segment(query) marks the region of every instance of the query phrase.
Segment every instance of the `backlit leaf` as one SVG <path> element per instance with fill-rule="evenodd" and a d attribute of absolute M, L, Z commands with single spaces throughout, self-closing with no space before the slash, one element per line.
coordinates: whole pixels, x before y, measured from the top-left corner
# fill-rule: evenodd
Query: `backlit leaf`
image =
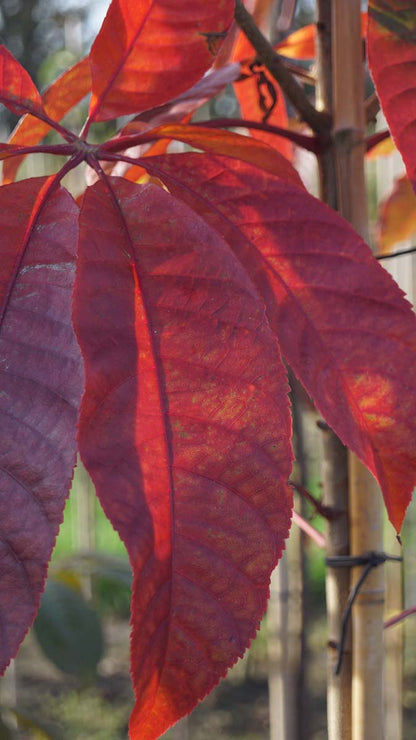
<path fill-rule="evenodd" d="M 0 44 L 0 102 L 14 113 L 20 115 L 30 111 L 36 114 L 42 114 L 43 109 L 40 95 L 32 80 L 27 72 L 6 48 L 6 47 Z"/>
<path fill-rule="evenodd" d="M 4 670 L 16 651 L 35 615 L 43 588 L 47 566 L 62 517 L 65 500 L 69 489 L 76 448 L 75 436 L 78 406 L 82 385 L 79 352 L 71 325 L 71 297 L 74 274 L 74 256 L 77 234 L 77 206 L 66 191 L 53 188 L 53 180 L 46 178 L 37 178 L 2 187 L 0 191 L 0 208 L 9 217 L 2 219 L 0 233 L 0 413 L 1 421 L 0 492 L 0 671 Z"/>
<path fill-rule="evenodd" d="M 211 65 L 221 42 L 224 38 L 233 18 L 234 0 L 221 0 L 215 4 L 200 0 L 113 0 L 92 48 L 90 57 L 93 93 L 90 106 L 90 120 L 101 121 L 145 110 L 161 104 L 173 98 L 197 82 Z"/>
<path fill-rule="evenodd" d="M 380 208 L 378 224 L 378 242 L 381 254 L 387 254 L 396 243 L 411 237 L 416 231 L 416 197 L 411 184 L 406 175 L 396 179 L 392 190 L 387 199 L 381 203 Z"/>
<path fill-rule="evenodd" d="M 292 33 L 275 46 L 275 48 L 280 54 L 289 58 L 302 59 L 314 59 L 316 52 L 315 46 L 316 30 L 316 24 L 309 24 Z"/>
<path fill-rule="evenodd" d="M 403 157 L 409 177 L 414 188 L 416 187 L 416 159 L 415 155 L 416 145 L 416 6 L 407 0 L 370 0 L 369 9 L 368 40 L 368 56 L 370 69 L 383 110 L 396 145 Z"/>
<path fill-rule="evenodd" d="M 384 139 L 371 148 L 366 154 L 367 161 L 376 159 L 379 157 L 386 157 L 397 151 L 394 143 L 390 135 Z"/>
<path fill-rule="evenodd" d="M 75 325 L 86 363 L 86 391 L 82 405 L 79 433 L 80 450 L 107 515 L 127 545 L 134 572 L 132 607 L 132 674 L 137 699 L 130 726 L 131 739 L 154 740 L 198 702 L 246 649 L 265 610 L 271 572 L 281 552 L 290 522 L 291 499 L 287 484 L 291 460 L 287 387 L 277 342 L 270 331 L 261 302 L 227 244 L 192 212 L 156 185 L 139 186 L 117 178 L 109 178 L 112 194 L 101 181 L 88 190 L 82 205 L 80 246 L 75 301 Z"/>
<path fill-rule="evenodd" d="M 242 264 L 248 269 L 266 303 L 269 320 L 278 337 L 284 357 L 298 376 L 323 416 L 341 439 L 358 455 L 377 478 L 382 488 L 389 516 L 398 531 L 416 481 L 416 460 L 414 452 L 416 429 L 416 316 L 389 274 L 373 258 L 368 247 L 344 220 L 301 188 L 278 179 L 247 164 L 206 154 L 203 166 L 198 153 L 142 159 L 142 163 L 150 173 L 162 179 L 171 191 L 190 205 L 227 240 Z"/>

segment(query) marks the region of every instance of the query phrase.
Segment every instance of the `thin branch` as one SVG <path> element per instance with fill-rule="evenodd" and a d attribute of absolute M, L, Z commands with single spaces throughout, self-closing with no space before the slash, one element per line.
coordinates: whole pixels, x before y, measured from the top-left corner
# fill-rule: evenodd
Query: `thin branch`
<path fill-rule="evenodd" d="M 25 156 L 34 153 L 47 153 L 59 155 L 68 156 L 74 153 L 74 144 L 68 144 L 47 145 L 23 146 L 18 146 L 3 144 L 5 145 L 0 144 L 0 161 L 2 161 L 15 157 Z"/>
<path fill-rule="evenodd" d="M 293 511 L 292 516 L 293 522 L 313 540 L 321 549 L 325 549 L 325 541 L 324 536 L 295 511 Z"/>
<path fill-rule="evenodd" d="M 381 261 L 382 260 L 389 259 L 400 256 L 415 253 L 416 251 L 416 246 L 414 246 L 409 248 L 401 250 L 398 250 L 394 252 L 388 254 L 382 255 L 374 255 L 376 259 Z"/>
<path fill-rule="evenodd" d="M 416 605 L 415 605 L 390 618 L 384 622 L 384 627 L 385 629 L 395 625 L 399 623 L 409 616 L 416 613 Z"/>
<path fill-rule="evenodd" d="M 238 24 L 254 48 L 259 58 L 279 84 L 288 98 L 305 121 L 315 133 L 325 138 L 329 138 L 331 123 L 328 114 L 317 111 L 307 98 L 302 88 L 283 63 L 280 57 L 257 27 L 253 19 L 244 6 L 241 0 L 235 0 L 235 18 Z"/>
<path fill-rule="evenodd" d="M 197 128 L 233 128 L 237 127 L 251 129 L 260 130 L 286 138 L 301 147 L 316 154 L 320 153 L 322 149 L 322 141 L 317 137 L 304 135 L 284 128 L 271 125 L 266 123 L 234 118 L 219 118 L 206 121 L 199 121 L 186 125 L 191 125 Z M 136 146 L 162 139 L 181 140 L 180 138 L 170 134 L 163 135 L 160 130 L 160 126 L 142 133 L 126 135 L 115 138 L 103 143 L 99 148 L 98 152 L 99 158 L 102 152 L 118 152 Z"/>
<path fill-rule="evenodd" d="M 283 128 L 261 122 L 235 118 L 220 118 L 218 119 L 211 119 L 207 121 L 201 121 L 195 122 L 195 125 L 207 128 L 217 128 L 238 127 L 263 131 L 283 137 L 291 141 L 301 147 L 316 154 L 320 153 L 322 149 L 322 144 L 319 138 L 315 136 L 308 136 Z"/>
<path fill-rule="evenodd" d="M 375 92 L 365 100 L 365 107 L 366 119 L 367 123 L 374 121 L 377 115 L 380 110 L 380 105 L 379 98 Z"/>
<path fill-rule="evenodd" d="M 324 505 L 317 499 L 305 488 L 303 486 L 292 481 L 290 481 L 290 485 L 304 498 L 313 506 L 317 513 L 326 519 L 332 519 L 336 518 L 339 514 L 330 507 Z"/>
<path fill-rule="evenodd" d="M 316 85 L 316 75 L 310 71 L 306 70 L 299 65 L 295 63 L 288 59 L 283 60 L 284 65 L 292 74 L 303 82 L 312 86 Z"/>
<path fill-rule="evenodd" d="M 372 135 L 366 139 L 366 151 L 368 152 L 378 144 L 391 136 L 389 129 L 384 131 L 378 132 Z"/>
<path fill-rule="evenodd" d="M 18 109 L 22 111 L 22 116 L 30 115 L 42 121 L 59 133 L 63 139 L 69 143 L 72 143 L 76 141 L 78 137 L 72 132 L 67 129 L 58 122 L 48 116 L 45 110 L 19 102 Z M 0 102 L 7 106 L 8 101 L 0 96 Z"/>

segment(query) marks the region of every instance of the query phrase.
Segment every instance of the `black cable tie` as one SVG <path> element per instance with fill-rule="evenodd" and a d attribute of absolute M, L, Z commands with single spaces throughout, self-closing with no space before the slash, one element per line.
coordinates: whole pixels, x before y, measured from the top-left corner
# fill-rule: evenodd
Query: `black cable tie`
<path fill-rule="evenodd" d="M 360 556 L 330 556 L 325 559 L 326 565 L 330 567 L 346 567 L 365 566 L 356 584 L 351 591 L 348 600 L 342 621 L 340 641 L 339 640 L 337 663 L 335 669 L 335 675 L 339 675 L 342 665 L 343 656 L 348 624 L 351 614 L 353 604 L 361 588 L 371 569 L 385 563 L 387 560 L 400 562 L 404 559 L 400 556 L 389 555 L 383 552 L 371 551 Z"/>

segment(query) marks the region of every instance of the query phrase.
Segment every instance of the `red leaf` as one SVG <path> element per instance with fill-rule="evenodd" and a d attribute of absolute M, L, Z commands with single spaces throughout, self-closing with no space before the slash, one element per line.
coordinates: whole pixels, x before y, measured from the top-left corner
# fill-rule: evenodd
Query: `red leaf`
<path fill-rule="evenodd" d="M 67 70 L 45 90 L 41 97 L 45 112 L 53 119 L 59 121 L 78 103 L 88 94 L 91 86 L 89 59 L 84 58 Z M 9 139 L 9 145 L 32 146 L 40 142 L 52 128 L 47 122 L 38 119 L 34 120 L 32 116 L 24 116 L 19 122 Z M 18 169 L 24 157 L 16 157 L 3 165 L 3 183 L 9 183 L 15 179 Z"/>
<path fill-rule="evenodd" d="M 24 113 L 31 112 L 36 115 L 43 112 L 41 97 L 28 73 L 4 46 L 0 44 L 0 102 L 17 115 Z"/>
<path fill-rule="evenodd" d="M 93 93 L 90 106 L 90 121 L 102 121 L 152 108 L 171 99 L 197 82 L 211 65 L 219 45 L 232 21 L 234 5 L 233 0 L 222 0 L 213 4 L 200 0 L 140 0 L 113 0 L 91 51 L 90 57 Z"/>
<path fill-rule="evenodd" d="M 131 721 L 131 738 L 155 739 L 197 703 L 242 654 L 255 633 L 266 606 L 270 574 L 280 554 L 289 527 L 291 499 L 287 484 L 291 461 L 290 426 L 285 375 L 276 341 L 269 330 L 261 303 L 227 245 L 191 211 L 155 185 L 141 186 L 111 177 L 117 208 L 101 182 L 87 190 L 81 213 L 81 233 L 74 318 L 86 365 L 86 386 L 79 431 L 80 450 L 106 512 L 127 545 L 134 571 L 132 610 L 132 672 L 137 701 Z"/>
<path fill-rule="evenodd" d="M 269 320 L 278 337 L 283 354 L 330 425 L 340 437 L 363 461 L 376 476 L 382 488 L 390 520 L 399 531 L 416 479 L 416 460 L 414 450 L 416 431 L 416 317 L 398 287 L 372 256 L 367 246 L 344 220 L 301 188 L 278 179 L 247 164 L 205 154 L 203 166 L 198 153 L 142 159 L 142 163 L 151 174 L 161 179 L 175 195 L 188 203 L 222 234 L 253 278 L 266 303 Z"/>
<path fill-rule="evenodd" d="M 0 232 L 0 369 L 1 373 L 0 408 L 1 422 L 0 491 L 0 671 L 3 671 L 16 652 L 35 615 L 44 583 L 47 566 L 62 517 L 64 504 L 70 483 L 76 448 L 75 436 L 78 405 L 82 386 L 79 351 L 71 328 L 71 297 L 74 272 L 74 258 L 77 230 L 77 207 L 67 192 L 59 189 L 52 192 L 52 179 L 37 178 L 3 187 L 0 192 L 0 207 L 9 216 L 2 220 Z"/>
<path fill-rule="evenodd" d="M 371 0 L 369 7 L 368 40 L 368 56 L 370 69 L 384 113 L 396 145 L 403 157 L 412 186 L 416 189 L 416 85 L 415 81 L 416 63 L 416 9 L 406 0 Z"/>

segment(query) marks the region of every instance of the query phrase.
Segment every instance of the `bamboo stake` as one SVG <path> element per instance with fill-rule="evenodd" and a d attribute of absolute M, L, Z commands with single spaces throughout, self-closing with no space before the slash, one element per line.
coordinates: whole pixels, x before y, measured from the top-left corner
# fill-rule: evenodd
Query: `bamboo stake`
<path fill-rule="evenodd" d="M 364 167 L 364 153 L 365 119 L 362 47 L 360 24 L 361 0 L 333 0 L 333 49 L 334 135 L 337 163 L 337 175 L 339 210 L 361 235 L 366 239 L 368 229 Z M 380 740 L 383 736 L 383 632 L 384 574 L 382 566 L 372 570 L 362 588 L 353 610 L 353 667 L 352 690 L 352 740 Z M 381 498 L 377 484 L 368 471 L 354 456 L 350 455 L 349 473 L 350 487 L 350 523 L 351 555 L 361 555 L 371 550 L 379 551 L 383 548 L 381 505 Z M 356 582 L 361 570 L 353 569 L 352 583 Z"/>
<path fill-rule="evenodd" d="M 367 578 L 356 600 L 353 610 L 353 670 L 352 693 L 352 740 L 379 740 L 384 737 L 383 696 L 383 622 L 384 600 L 384 568 L 380 566 L 373 569 Z M 380 492 L 375 481 L 361 463 L 351 454 L 350 459 L 350 495 L 351 549 L 353 555 L 360 555 L 370 550 L 382 550 L 382 525 Z M 353 578 L 354 584 L 362 569 L 353 568 Z"/>
<path fill-rule="evenodd" d="M 302 605 L 303 597 L 302 589 L 303 585 L 300 545 L 301 535 L 300 531 L 293 527 L 284 555 L 272 575 L 267 616 L 268 650 L 269 713 L 270 721 L 270 740 L 299 740 L 303 737 L 302 728 L 304 724 L 302 715 L 299 711 L 300 701 L 303 697 L 302 673 L 303 635 Z"/>
<path fill-rule="evenodd" d="M 74 488 L 76 508 L 75 513 L 76 539 L 78 549 L 84 552 L 89 552 L 95 549 L 95 522 L 94 499 L 92 493 L 92 482 L 79 457 L 74 474 Z M 91 575 L 84 575 L 82 578 L 82 588 L 84 597 L 88 600 L 92 598 L 92 582 Z"/>
<path fill-rule="evenodd" d="M 384 705 L 385 709 L 385 740 L 398 740 L 402 737 L 403 727 L 402 704 L 403 660 L 403 622 L 384 631 L 384 639 L 386 659 L 385 666 L 385 672 L 389 679 L 385 683 Z M 401 567 L 395 562 L 386 563 L 386 616 L 390 617 L 401 612 L 403 608 L 403 584 Z M 385 532 L 385 546 L 388 553 L 395 555 L 402 555 L 401 547 L 397 541 L 391 526 L 388 522 Z"/>
<path fill-rule="evenodd" d="M 338 648 L 341 632 L 342 620 L 347 604 L 349 593 L 349 569 L 327 567 L 326 579 L 327 624 L 328 634 L 327 683 L 327 706 L 328 740 L 351 740 L 351 637 L 349 629 L 343 653 L 342 669 L 337 676 L 335 672 L 338 656 Z M 323 435 L 323 503 L 332 509 L 335 518 L 327 521 L 325 536 L 327 557 L 349 555 L 348 518 L 348 479 L 347 450 L 329 428 Z"/>
<path fill-rule="evenodd" d="M 289 592 L 287 555 L 285 551 L 279 563 L 272 574 L 270 588 L 270 598 L 267 611 L 268 653 L 269 716 L 270 720 L 270 740 L 285 739 L 289 737 L 297 738 L 296 729 L 291 724 L 292 713 L 287 711 L 287 691 L 290 693 L 288 669 L 288 640 L 289 608 Z"/>
<path fill-rule="evenodd" d="M 328 633 L 327 678 L 327 708 L 328 740 L 351 740 L 351 687 L 352 673 L 351 650 L 351 632 L 349 628 L 343 654 L 342 671 L 336 676 L 337 651 L 341 633 L 342 621 L 349 595 L 349 569 L 327 567 L 326 576 L 327 629 Z M 349 555 L 348 486 L 348 458 L 346 449 L 330 428 L 323 427 L 323 503 L 336 515 L 327 521 L 325 530 L 326 550 L 327 557 Z M 333 104 L 332 53 L 332 0 L 317 0 L 317 107 L 332 116 Z M 338 209 L 337 174 L 334 147 L 330 147 L 319 156 L 320 185 L 321 199 L 334 209 Z"/>

